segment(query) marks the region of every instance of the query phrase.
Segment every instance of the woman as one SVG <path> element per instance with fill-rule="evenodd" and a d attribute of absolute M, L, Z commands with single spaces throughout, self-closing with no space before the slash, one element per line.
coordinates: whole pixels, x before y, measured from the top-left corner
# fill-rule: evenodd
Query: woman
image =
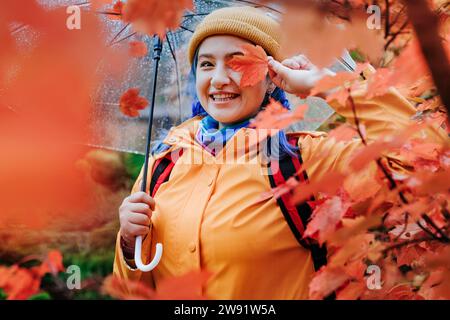
<path fill-rule="evenodd" d="M 269 178 L 261 173 L 261 164 L 252 162 L 237 164 L 216 161 L 217 152 L 208 148 L 211 142 L 220 138 L 219 145 L 225 145 L 222 152 L 229 152 L 231 143 L 247 136 L 255 129 L 247 128 L 249 120 L 265 107 L 270 95 L 288 108 L 288 103 L 280 87 L 291 93 L 308 92 L 319 78 L 332 72 L 315 68 L 302 57 L 295 57 L 279 63 L 279 43 L 281 31 L 277 22 L 254 8 L 241 7 L 216 10 L 206 17 L 196 29 L 189 46 L 189 58 L 195 72 L 197 101 L 193 106 L 193 117 L 176 128 L 188 133 L 181 138 L 172 130 L 164 141 L 164 145 L 151 158 L 150 167 L 169 152 L 192 146 L 189 153 L 184 152 L 173 168 L 169 180 L 160 186 L 153 198 L 146 193 L 138 192 L 141 176 L 137 180 L 130 196 L 124 200 L 120 208 L 120 229 L 117 239 L 114 273 L 122 278 L 141 281 L 157 287 L 161 279 L 184 274 L 194 269 L 205 269 L 213 273 L 205 289 L 205 294 L 213 299 L 308 299 L 308 284 L 314 272 L 310 251 L 300 246 L 286 222 L 274 198 L 260 199 L 260 195 L 270 189 Z M 362 94 L 353 96 L 368 137 L 375 138 L 381 133 L 388 133 L 403 127 L 416 110 L 393 89 L 386 95 L 368 101 Z M 316 160 L 306 171 L 310 180 L 315 181 L 334 169 L 344 169 L 352 152 L 362 144 L 358 141 L 343 143 L 333 143 L 322 133 L 298 133 L 302 159 L 307 161 L 324 150 L 328 150 L 327 156 Z M 242 54 L 242 46 L 245 42 L 260 45 L 270 57 L 270 78 L 250 87 L 240 88 L 240 74 L 228 67 L 227 62 L 232 56 Z M 154 256 L 155 243 L 164 243 L 164 254 L 159 264 L 152 272 L 144 273 L 134 268 L 133 253 L 135 238 L 138 234 L 144 236 L 142 255 L 145 264 Z M 287 143 L 285 133 L 280 133 L 280 156 L 294 154 L 297 149 Z M 352 111 L 334 101 L 330 105 L 353 122 Z M 190 156 L 198 156 L 206 161 L 193 164 L 185 160 Z M 214 135 L 227 131 L 224 135 Z"/>

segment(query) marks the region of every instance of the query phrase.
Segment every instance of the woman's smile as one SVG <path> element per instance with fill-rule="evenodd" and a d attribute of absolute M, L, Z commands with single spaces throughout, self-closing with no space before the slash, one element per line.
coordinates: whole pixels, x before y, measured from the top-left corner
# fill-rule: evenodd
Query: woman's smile
<path fill-rule="evenodd" d="M 218 106 L 226 106 L 230 104 L 231 103 L 236 103 L 234 102 L 240 103 L 240 94 L 231 92 L 217 91 L 218 92 L 214 92 L 209 95 L 209 103 L 214 104 Z"/>

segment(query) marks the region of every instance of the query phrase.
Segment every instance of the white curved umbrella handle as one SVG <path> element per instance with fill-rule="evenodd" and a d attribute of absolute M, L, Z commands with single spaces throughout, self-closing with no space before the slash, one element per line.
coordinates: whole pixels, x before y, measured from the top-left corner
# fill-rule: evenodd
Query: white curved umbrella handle
<path fill-rule="evenodd" d="M 135 263 L 136 267 L 140 270 L 144 272 L 148 272 L 155 268 L 158 264 L 159 263 L 162 256 L 163 248 L 162 244 L 157 242 L 156 247 L 156 252 L 154 257 L 152 261 L 147 265 L 143 264 L 141 257 L 142 247 L 142 236 L 138 236 L 137 238 L 136 236 L 135 251 L 134 255 Z"/>

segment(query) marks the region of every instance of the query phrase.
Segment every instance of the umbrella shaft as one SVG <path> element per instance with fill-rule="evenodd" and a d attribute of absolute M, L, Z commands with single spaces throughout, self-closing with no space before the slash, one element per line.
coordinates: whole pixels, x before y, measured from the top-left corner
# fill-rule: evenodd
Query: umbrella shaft
<path fill-rule="evenodd" d="M 149 120 L 148 127 L 146 148 L 145 157 L 144 163 L 143 176 L 141 184 L 141 191 L 146 192 L 148 170 L 148 166 L 150 151 L 150 146 L 152 129 L 154 108 L 155 103 L 156 87 L 157 81 L 158 67 L 162 49 L 162 43 L 160 38 L 156 34 L 153 39 L 153 66 L 152 71 L 153 69 L 153 75 L 151 100 Z"/>

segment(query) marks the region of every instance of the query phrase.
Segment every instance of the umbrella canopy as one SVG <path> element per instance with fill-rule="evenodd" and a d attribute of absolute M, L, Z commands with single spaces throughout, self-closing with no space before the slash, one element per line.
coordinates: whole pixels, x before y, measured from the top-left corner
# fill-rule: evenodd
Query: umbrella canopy
<path fill-rule="evenodd" d="M 144 57 L 131 59 L 122 78 L 106 74 L 109 66 L 100 65 L 97 71 L 104 74 L 104 80 L 94 97 L 96 106 L 92 115 L 91 127 L 93 134 L 89 144 L 101 147 L 122 151 L 144 154 L 146 143 L 146 130 L 149 114 L 149 108 L 143 110 L 137 118 L 131 118 L 124 115 L 119 111 L 119 98 L 128 88 L 140 88 L 140 94 L 150 100 L 152 81 L 152 38 L 148 36 L 139 34 L 133 31 L 130 25 L 120 20 L 112 20 L 107 12 L 102 12 L 105 36 L 109 39 L 111 46 L 119 46 L 130 41 L 144 41 L 149 49 L 148 55 Z M 216 9 L 228 6 L 254 6 L 266 11 L 279 19 L 281 15 L 280 8 L 275 5 L 262 5 L 253 1 L 197 0 L 194 3 L 195 12 L 186 11 L 179 29 L 167 33 L 163 43 L 157 78 L 152 138 L 152 144 L 163 138 L 167 130 L 189 118 L 191 113 L 192 93 L 188 88 L 190 66 L 187 57 L 187 45 L 197 24 L 202 20 L 205 15 Z M 304 121 L 292 125 L 288 130 L 292 131 L 301 130 L 315 130 L 335 112 L 320 98 L 310 97 L 306 101 L 310 106 Z M 353 60 L 349 56 L 332 66 L 333 71 L 348 70 L 355 66 Z M 304 102 L 295 96 L 287 95 L 294 107 Z"/>
<path fill-rule="evenodd" d="M 121 113 L 119 107 L 120 96 L 130 88 L 138 88 L 141 95 L 151 102 L 152 74 L 152 37 L 135 32 L 130 25 L 119 19 L 111 19 L 115 14 L 106 8 L 98 11 L 102 24 L 104 37 L 112 48 L 122 48 L 132 41 L 141 41 L 147 44 L 148 54 L 144 57 L 128 59 L 125 71 L 120 77 L 110 71 L 110 60 L 106 59 L 98 65 L 96 72 L 102 77 L 103 81 L 92 98 L 95 105 L 87 128 L 90 132 L 89 141 L 82 142 L 92 146 L 133 153 L 144 154 L 146 146 L 146 130 L 150 112 L 149 107 L 141 111 L 139 117 L 131 118 Z M 276 19 L 281 20 L 282 9 L 279 5 L 273 4 L 264 5 L 255 1 L 235 0 L 194 0 L 194 11 L 185 11 L 181 25 L 177 30 L 168 32 L 163 43 L 157 78 L 152 139 L 152 144 L 163 138 L 168 129 L 179 124 L 190 117 L 193 94 L 188 88 L 188 77 L 190 69 L 186 49 L 190 38 L 198 23 L 213 10 L 228 6 L 254 6 L 266 11 Z M 335 112 L 320 98 L 310 97 L 305 101 L 310 106 L 303 121 L 296 123 L 287 128 L 288 131 L 315 130 Z M 12 25 L 12 31 L 21 46 L 32 46 L 36 35 L 25 25 Z M 58 7 L 76 4 L 87 9 L 92 5 L 89 1 L 82 2 L 71 0 L 37 0 L 44 7 Z M 330 68 L 334 71 L 352 70 L 356 65 L 347 52 Z M 305 102 L 295 96 L 287 95 L 293 108 Z"/>

